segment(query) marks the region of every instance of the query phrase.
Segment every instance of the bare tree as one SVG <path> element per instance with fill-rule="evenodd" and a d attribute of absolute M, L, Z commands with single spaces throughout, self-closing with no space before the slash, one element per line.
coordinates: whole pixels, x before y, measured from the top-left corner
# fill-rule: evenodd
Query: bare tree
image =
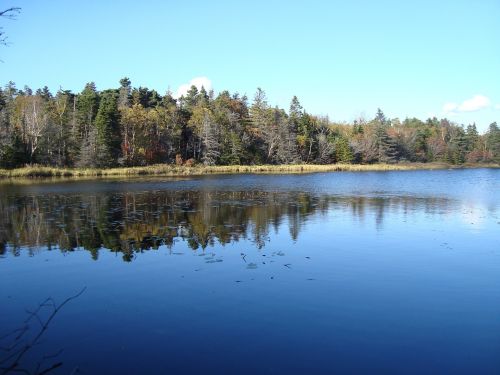
<path fill-rule="evenodd" d="M 202 129 L 201 140 L 203 145 L 202 160 L 205 165 L 214 165 L 219 157 L 221 152 L 219 150 L 220 146 L 218 134 L 218 129 L 217 125 L 208 112 L 209 111 L 205 111 L 203 116 L 202 125 Z"/>
<path fill-rule="evenodd" d="M 296 139 L 297 138 L 296 133 L 293 128 L 292 123 L 286 118 L 284 113 L 275 109 L 275 120 L 277 124 L 277 130 L 276 139 L 277 143 L 276 150 L 276 162 L 286 164 L 296 163 L 299 159 Z"/>
<path fill-rule="evenodd" d="M 355 138 L 350 141 L 350 146 L 352 147 L 356 163 L 357 162 L 368 163 L 372 163 L 376 161 L 378 156 L 378 150 L 375 141 L 371 135 L 363 134 Z"/>
<path fill-rule="evenodd" d="M 39 145 L 39 141 L 42 136 L 49 123 L 48 116 L 45 112 L 43 99 L 37 95 L 35 96 L 30 96 L 26 97 L 26 104 L 23 111 L 23 116 L 25 128 L 25 135 L 30 154 L 30 159 L 32 162 L 35 153 Z"/>
<path fill-rule="evenodd" d="M 321 128 L 319 134 L 317 135 L 318 149 L 317 161 L 322 164 L 327 164 L 331 162 L 332 156 L 334 152 L 334 147 L 331 142 L 329 142 L 327 134 L 327 128 Z"/>

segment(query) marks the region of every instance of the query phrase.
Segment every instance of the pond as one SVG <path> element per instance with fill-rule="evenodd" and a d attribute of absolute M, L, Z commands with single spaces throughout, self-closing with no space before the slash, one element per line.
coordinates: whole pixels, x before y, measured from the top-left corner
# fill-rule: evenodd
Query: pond
<path fill-rule="evenodd" d="M 499 374 L 500 366 L 500 169 L 466 169 L 462 170 L 379 172 L 345 172 L 287 175 L 225 175 L 184 178 L 137 178 L 128 180 L 0 182 L 0 354 L 0 367 L 7 367 L 26 344 L 35 343 L 22 353 L 18 366 L 32 373 L 55 365 L 51 373 L 162 374 L 330 374 L 334 373 L 435 374 Z M 53 308 L 73 296 L 56 314 Z"/>

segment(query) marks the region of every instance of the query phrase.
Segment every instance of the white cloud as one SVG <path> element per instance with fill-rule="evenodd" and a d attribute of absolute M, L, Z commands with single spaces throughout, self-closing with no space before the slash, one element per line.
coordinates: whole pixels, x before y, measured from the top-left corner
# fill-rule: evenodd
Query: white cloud
<path fill-rule="evenodd" d="M 481 109 L 489 107 L 491 104 L 491 102 L 489 98 L 482 95 L 477 95 L 472 98 L 464 101 L 459 107 L 458 110 L 462 112 L 470 112 L 477 111 Z"/>
<path fill-rule="evenodd" d="M 465 112 L 472 112 L 477 111 L 481 109 L 487 108 L 491 106 L 491 102 L 489 98 L 485 96 L 481 95 L 476 95 L 469 99 L 465 100 L 460 104 L 455 103 L 451 102 L 445 103 L 443 107 L 443 112 L 447 114 L 451 114 Z"/>
<path fill-rule="evenodd" d="M 500 104 L 496 104 L 498 105 L 495 105 L 495 109 L 496 109 L 500 110 Z"/>
<path fill-rule="evenodd" d="M 450 113 L 454 112 L 458 109 L 458 105 L 455 103 L 447 102 L 449 103 L 445 103 L 443 107 L 443 112 L 446 113 Z"/>
<path fill-rule="evenodd" d="M 207 92 L 211 90 L 212 88 L 212 84 L 211 80 L 206 77 L 196 77 L 192 79 L 187 83 L 183 84 L 182 83 L 179 87 L 176 92 L 174 96 L 174 98 L 179 98 L 184 95 L 186 95 L 189 90 L 193 85 L 197 87 L 199 91 L 203 86 Z"/>

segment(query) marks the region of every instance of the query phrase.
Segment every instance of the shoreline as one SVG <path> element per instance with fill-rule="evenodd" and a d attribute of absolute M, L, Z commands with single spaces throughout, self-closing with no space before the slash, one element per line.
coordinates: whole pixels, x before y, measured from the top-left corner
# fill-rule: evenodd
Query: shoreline
<path fill-rule="evenodd" d="M 241 165 L 219 166 L 181 166 L 169 164 L 162 164 L 140 167 L 124 167 L 103 169 L 81 168 L 64 168 L 37 166 L 30 166 L 13 169 L 0 169 L 0 180 L 25 178 L 32 179 L 59 178 L 77 179 L 84 178 L 93 178 L 147 176 L 179 177 L 224 174 L 256 174 L 279 173 L 289 174 L 298 173 L 311 173 L 345 171 L 359 172 L 364 171 L 395 171 L 418 170 L 454 169 L 477 168 L 500 168 L 500 164 L 471 164 L 455 165 L 444 163 L 432 163 L 368 164 L 305 164 L 283 165 Z"/>

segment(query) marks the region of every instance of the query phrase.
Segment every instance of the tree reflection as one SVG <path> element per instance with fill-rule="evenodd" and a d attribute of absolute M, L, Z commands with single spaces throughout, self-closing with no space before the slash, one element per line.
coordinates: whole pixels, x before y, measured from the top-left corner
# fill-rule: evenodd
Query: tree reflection
<path fill-rule="evenodd" d="M 204 249 L 217 243 L 222 245 L 244 239 L 252 241 L 259 249 L 269 240 L 271 230 L 278 231 L 287 226 L 292 240 L 297 240 L 306 222 L 312 215 L 325 215 L 332 210 L 338 210 L 344 217 L 351 217 L 361 221 L 368 215 L 373 215 L 377 227 L 382 226 L 386 210 L 398 210 L 404 213 L 418 209 L 428 213 L 436 213 L 447 209 L 454 202 L 443 198 L 417 198 L 409 196 L 378 197 L 318 195 L 302 192 L 289 192 L 285 193 L 254 191 L 217 192 L 211 191 L 149 191 L 136 192 L 109 193 L 100 195 L 78 194 L 57 194 L 22 196 L 1 196 L 0 201 L 0 255 L 9 252 L 17 256 L 22 248 L 35 252 L 42 248 L 51 249 L 56 248 L 65 252 L 83 249 L 89 251 L 93 259 L 98 259 L 100 249 L 105 249 L 122 254 L 124 261 L 131 261 L 136 254 L 164 246 L 171 250 L 179 239 L 185 240 L 191 249 Z"/>

